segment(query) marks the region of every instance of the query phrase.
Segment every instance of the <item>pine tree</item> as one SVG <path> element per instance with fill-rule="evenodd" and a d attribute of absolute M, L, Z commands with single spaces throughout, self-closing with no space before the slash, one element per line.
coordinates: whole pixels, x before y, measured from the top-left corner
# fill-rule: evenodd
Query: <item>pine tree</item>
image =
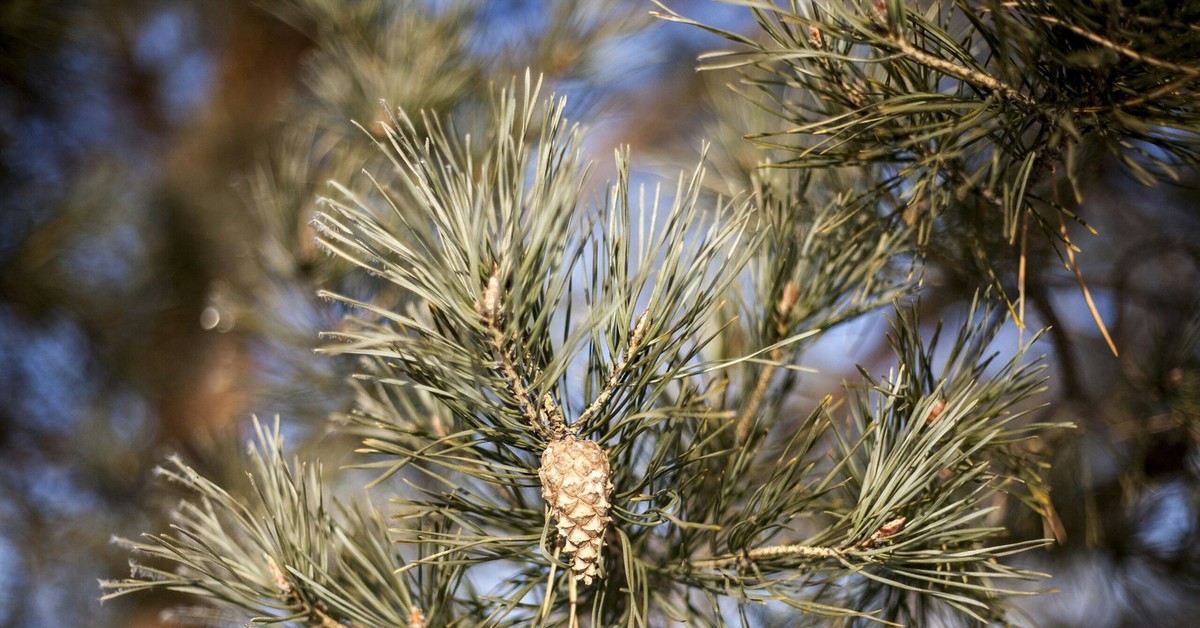
<path fill-rule="evenodd" d="M 1084 162 L 1106 150 L 1146 184 L 1195 169 L 1196 29 L 1148 8 L 1064 3 L 935 2 L 926 7 L 876 2 L 746 4 L 759 29 L 752 36 L 715 29 L 738 49 L 705 57 L 707 69 L 740 68 L 740 98 L 725 98 L 702 162 L 663 187 L 634 186 L 629 150 L 616 152 L 613 184 L 592 202 L 573 109 L 531 73 L 467 97 L 468 75 L 441 66 L 419 73 L 431 83 L 326 156 L 336 180 L 313 221 L 324 264 L 320 293 L 347 316 L 325 335 L 322 352 L 351 358 L 353 390 L 353 408 L 331 428 L 361 440 L 357 467 L 372 472 L 368 499 L 332 497 L 319 459 L 288 461 L 280 422 L 255 424 L 247 493 L 220 486 L 175 458 L 161 474 L 189 490 L 171 532 L 120 541 L 136 553 L 132 578 L 104 583 L 110 597 L 151 589 L 193 594 L 229 616 L 195 608 L 181 617 L 336 626 L 765 624 L 769 622 L 925 625 L 1015 621 L 1012 599 L 1053 585 L 1011 559 L 1051 541 L 1004 527 L 1015 509 L 1028 509 L 1055 529 L 1043 445 L 1069 426 L 1041 419 L 1044 367 L 1027 353 L 1038 333 L 998 356 L 993 342 L 1006 326 L 1024 326 L 1026 260 L 1062 259 L 1081 278 L 1066 222 L 1078 222 Z M 833 328 L 889 307 L 891 366 L 815 401 L 806 395 L 806 353 Z M 976 294 L 954 329 L 922 322 L 921 281 L 932 272 L 953 272 Z M 334 103 L 354 81 L 353 64 L 330 63 L 321 76 L 346 78 L 315 91 L 317 102 Z M 465 17 L 424 15 L 394 26 L 415 37 Z M 661 17 L 707 28 L 663 6 Z M 425 47 L 398 56 L 418 64 Z"/>

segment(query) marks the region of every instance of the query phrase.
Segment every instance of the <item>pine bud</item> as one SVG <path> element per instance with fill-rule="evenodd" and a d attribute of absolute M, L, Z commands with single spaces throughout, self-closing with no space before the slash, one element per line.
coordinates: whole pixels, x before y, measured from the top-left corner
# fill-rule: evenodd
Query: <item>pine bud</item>
<path fill-rule="evenodd" d="M 894 535 L 901 531 L 907 521 L 906 517 L 902 516 L 891 520 L 884 524 L 870 537 L 869 544 L 873 546 L 877 544 L 881 541 Z"/>
<path fill-rule="evenodd" d="M 609 497 L 612 490 L 609 461 L 606 454 L 598 444 L 567 433 L 562 438 L 551 441 L 543 454 L 539 474 L 542 484 L 543 497 L 550 506 L 564 551 L 573 557 L 571 568 L 575 579 L 589 585 L 598 574 L 601 550 L 608 521 Z"/>
<path fill-rule="evenodd" d="M 476 305 L 478 312 L 485 321 L 495 323 L 499 313 L 499 278 L 498 274 L 494 272 L 490 278 L 483 292 Z"/>
<path fill-rule="evenodd" d="M 940 415 L 943 411 L 946 405 L 945 399 L 939 398 L 937 402 L 936 401 L 926 418 L 926 425 L 933 423 Z"/>
<path fill-rule="evenodd" d="M 427 625 L 425 617 L 421 609 L 416 606 L 412 606 L 409 613 L 408 628 L 426 628 Z"/>

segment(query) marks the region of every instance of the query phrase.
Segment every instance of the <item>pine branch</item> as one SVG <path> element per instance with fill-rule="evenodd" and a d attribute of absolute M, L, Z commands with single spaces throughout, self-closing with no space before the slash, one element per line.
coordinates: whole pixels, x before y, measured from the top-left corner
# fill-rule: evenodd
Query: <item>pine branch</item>
<path fill-rule="evenodd" d="M 395 529 L 401 541 L 428 549 L 422 561 L 449 561 L 469 567 L 507 558 L 527 566 L 494 596 L 498 603 L 489 614 L 496 622 L 576 615 L 576 605 L 590 598 L 593 605 L 624 586 L 592 568 L 602 543 L 576 539 L 577 532 L 592 530 L 564 500 L 580 457 L 564 462 L 568 448 L 602 452 L 596 441 L 611 445 L 596 485 L 603 494 L 610 464 L 614 522 L 640 543 L 653 534 L 629 499 L 660 501 L 663 495 L 639 493 L 645 477 L 638 470 L 645 446 L 668 451 L 679 444 L 659 432 L 675 413 L 705 412 L 693 393 L 700 376 L 724 367 L 701 354 L 720 327 L 710 328 L 718 302 L 757 249 L 755 242 L 739 247 L 749 221 L 740 207 L 719 201 L 713 209 L 701 207 L 702 169 L 680 179 L 668 208 L 643 202 L 641 223 L 633 226 L 626 156 L 618 153 L 618 180 L 598 221 L 590 223 L 575 210 L 581 173 L 559 103 L 540 105 L 532 82 L 522 94 L 514 88 L 500 94 L 491 134 L 495 148 L 482 162 L 471 164 L 472 178 L 454 176 L 465 148 L 447 135 L 424 140 L 401 113 L 387 131 L 389 142 L 380 146 L 405 173 L 405 228 L 386 229 L 368 199 L 350 195 L 351 205 L 332 200 L 320 223 L 326 246 L 337 255 L 378 272 L 418 298 L 407 312 L 399 313 L 331 294 L 369 315 L 333 337 L 344 342 L 330 348 L 378 358 L 377 386 L 360 407 L 380 410 L 358 418 L 376 429 L 364 452 L 385 457 L 378 464 L 390 474 L 407 469 L 430 483 L 410 485 L 420 496 L 400 501 L 405 520 L 448 520 L 459 526 L 454 532 Z M 388 409 L 410 388 L 431 392 L 441 426 Z M 563 569 L 556 541 L 527 487 L 540 481 L 570 569 Z M 643 616 L 637 607 L 592 606 L 608 622 Z M 588 358 L 583 388 L 566 370 L 581 357 Z M 530 586 L 551 583 L 537 604 L 525 601 Z M 381 206 L 396 213 L 401 205 L 380 187 Z M 555 580 L 564 577 L 569 596 L 555 595 Z M 625 560 L 644 561 L 653 557 L 637 552 Z M 587 286 L 583 300 L 569 286 Z M 594 503 L 601 520 L 608 519 L 603 505 Z M 533 180 L 515 175 L 534 170 Z M 541 124 L 530 124 L 543 111 Z"/>
<path fill-rule="evenodd" d="M 884 41 L 887 45 L 917 63 L 948 76 L 954 77 L 976 86 L 985 92 L 993 92 L 1027 107 L 1032 107 L 1038 103 L 1032 98 L 1014 87 L 991 75 L 976 69 L 960 66 L 946 59 L 927 52 L 913 45 L 907 38 L 896 32 L 884 29 L 879 29 L 886 33 Z"/>
<path fill-rule="evenodd" d="M 322 628 L 331 628 L 344 625 L 335 620 L 320 608 L 306 603 L 291 584 L 288 578 L 270 555 L 264 554 L 264 559 L 267 563 L 272 577 L 277 587 L 279 594 L 293 606 L 300 609 L 300 613 L 307 617 L 310 625 Z"/>
<path fill-rule="evenodd" d="M 1119 13 L 1071 2 L 936 2 L 919 10 L 896 1 L 850 5 L 814 1 L 775 5 L 744 2 L 766 37 L 762 42 L 700 24 L 665 8 L 659 16 L 726 36 L 738 49 L 704 56 L 707 69 L 742 68 L 760 106 L 778 112 L 787 126 L 781 131 L 765 129 L 750 135 L 766 149 L 792 153 L 782 164 L 811 170 L 860 166 L 869 170 L 859 207 L 896 213 L 914 226 L 921 245 L 937 258 L 977 260 L 977 274 L 1004 296 L 1014 317 L 1022 307 L 1003 292 L 1011 281 L 1001 269 L 1006 252 L 1031 223 L 1058 252 L 1071 248 L 1047 213 L 1087 224 L 1061 203 L 1038 192 L 1065 177 L 1079 199 L 1082 150 L 1102 146 L 1146 185 L 1177 178 L 1180 169 L 1200 166 L 1195 140 L 1197 92 L 1185 88 L 1200 71 L 1195 49 L 1200 37 L 1184 20 L 1165 22 L 1142 7 L 1127 7 Z M 1022 246 L 1022 264 L 1030 262 Z"/>
<path fill-rule="evenodd" d="M 980 524 L 1011 489 L 1010 477 L 1034 484 L 1038 467 L 1025 459 L 1007 459 L 1009 447 L 1053 427 L 1020 421 L 1021 413 L 1010 409 L 1040 390 L 1040 367 L 1021 364 L 1019 353 L 986 378 L 982 374 L 993 362 L 984 352 L 999 326 L 995 310 L 981 304 L 965 321 L 940 367 L 933 361 L 937 335 L 929 345 L 917 334 L 920 322 L 913 314 L 899 318 L 894 338 L 897 368 L 887 380 L 868 379 L 869 390 L 852 404 L 851 426 L 835 431 L 836 452 L 825 465 L 810 456 L 822 435 L 817 418 L 799 425 L 796 436 L 771 459 L 749 457 L 774 472 L 754 479 L 758 486 L 741 509 L 731 511 L 718 534 L 700 529 L 684 535 L 678 561 L 670 563 L 694 586 L 717 592 L 728 591 L 732 582 L 747 599 L 785 600 L 799 608 L 824 615 L 847 616 L 857 613 L 893 621 L 907 614 L 916 622 L 937 610 L 917 611 L 921 605 L 937 602 L 978 620 L 1004 616 L 1004 598 L 1027 591 L 997 584 L 1004 579 L 1034 579 L 1040 575 L 1004 565 L 1005 556 L 1045 545 L 1044 539 L 999 543 L 1004 529 Z M 810 594 L 828 580 L 846 583 L 844 591 Z M 733 483 L 745 481 L 735 465 L 726 472 Z M 707 558 L 695 558 L 705 546 L 716 549 Z M 736 486 L 722 488 L 731 496 L 739 494 Z"/>
<path fill-rule="evenodd" d="M 1035 15 L 1036 19 L 1063 28 L 1088 40 L 1097 43 L 1106 48 L 1140 63 L 1164 69 L 1185 75 L 1189 80 L 1200 76 L 1200 69 L 1167 61 L 1152 55 L 1143 53 L 1109 39 L 1104 36 L 1050 15 Z"/>
<path fill-rule="evenodd" d="M 317 626 L 341 626 L 402 625 L 418 600 L 434 601 L 410 581 L 394 574 L 404 563 L 386 541 L 385 526 L 377 512 L 344 507 L 340 519 L 328 512 L 319 472 L 302 465 L 290 466 L 283 459 L 283 444 L 278 421 L 269 429 L 256 422 L 257 446 L 251 453 L 253 494 L 242 498 L 226 491 L 175 459 L 173 469 L 161 469 L 160 474 L 194 492 L 194 501 L 184 501 L 175 513 L 174 533 L 146 536 L 146 543 L 117 538 L 116 542 L 159 564 L 174 565 L 174 570 L 134 562 L 132 578 L 102 583 L 106 600 L 140 591 L 167 590 L 198 595 L 222 607 L 239 609 L 253 617 L 252 624 L 277 622 L 288 618 Z M 430 566 L 422 575 L 439 580 L 438 568 Z"/>

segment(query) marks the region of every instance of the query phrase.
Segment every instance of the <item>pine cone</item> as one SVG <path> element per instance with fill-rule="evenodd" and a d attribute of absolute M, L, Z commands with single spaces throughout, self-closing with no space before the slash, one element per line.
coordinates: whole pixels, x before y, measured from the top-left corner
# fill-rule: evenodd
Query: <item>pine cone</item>
<path fill-rule="evenodd" d="M 608 521 L 609 497 L 612 490 L 609 461 L 605 452 L 597 443 L 567 433 L 563 438 L 552 441 L 543 454 L 539 472 L 544 500 L 551 506 L 556 525 L 565 552 L 573 556 L 572 569 L 575 578 L 589 585 L 598 574 L 601 548 L 604 542 L 604 534 Z"/>

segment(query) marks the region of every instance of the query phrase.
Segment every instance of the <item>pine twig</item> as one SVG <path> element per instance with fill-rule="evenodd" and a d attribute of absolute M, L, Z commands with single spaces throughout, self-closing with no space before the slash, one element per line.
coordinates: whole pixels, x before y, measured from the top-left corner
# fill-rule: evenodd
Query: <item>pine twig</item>
<path fill-rule="evenodd" d="M 691 563 L 694 567 L 715 568 L 743 562 L 753 563 L 765 559 L 785 557 L 807 559 L 842 559 L 855 554 L 876 548 L 884 540 L 902 530 L 908 518 L 902 516 L 893 519 L 882 525 L 867 539 L 855 544 L 841 547 L 830 547 L 799 545 L 781 545 L 760 547 L 743 552 L 739 554 L 695 561 Z"/>
<path fill-rule="evenodd" d="M 1152 103 L 1162 97 L 1177 92 L 1190 82 L 1200 80 L 1200 76 L 1189 74 L 1185 74 L 1179 78 L 1164 84 L 1153 90 L 1125 100 L 1112 104 L 1095 105 L 1077 108 L 1072 111 L 1079 114 L 1092 114 L 1111 111 L 1118 109 L 1127 109 L 1145 104 Z"/>
<path fill-rule="evenodd" d="M 595 399 L 584 411 L 574 425 L 583 425 L 597 414 L 612 396 L 631 363 L 633 358 L 641 348 L 652 322 L 648 312 L 643 312 L 638 318 L 631 333 L 628 347 L 617 362 L 609 376 L 604 388 Z"/>
<path fill-rule="evenodd" d="M 783 359 L 783 347 L 778 347 L 771 352 L 770 357 L 771 363 L 762 370 L 746 405 L 738 418 L 736 436 L 736 442 L 743 443 L 749 435 L 750 426 L 765 396 L 766 391 L 777 368 L 776 364 Z M 788 322 L 799 298 L 799 288 L 793 281 L 789 281 L 785 286 L 776 309 L 777 318 L 775 331 L 781 337 L 785 335 L 788 329 Z"/>
<path fill-rule="evenodd" d="M 578 628 L 579 624 L 578 617 L 578 599 L 577 580 L 573 577 L 568 579 L 569 595 L 570 616 L 568 628 Z"/>
<path fill-rule="evenodd" d="M 516 399 L 522 414 L 531 427 L 541 436 L 549 438 L 553 434 L 566 428 L 559 413 L 539 412 L 532 395 L 512 358 L 511 351 L 507 348 L 501 323 L 501 302 L 499 282 L 499 271 L 497 266 L 489 279 L 487 284 L 476 305 L 477 310 L 487 332 L 487 337 L 494 357 L 509 389 Z M 553 400 L 550 398 L 548 409 L 553 408 Z M 544 424 L 543 415 L 549 425 Z M 545 398 L 542 405 L 546 405 Z"/>
<path fill-rule="evenodd" d="M 861 78 L 852 83 L 847 80 L 842 64 L 838 62 L 835 67 L 835 62 L 825 56 L 816 58 L 828 76 L 832 77 L 843 91 L 849 101 L 854 107 L 863 109 L 867 104 Z M 809 26 L 809 41 L 814 48 L 829 53 L 829 48 L 819 28 L 815 26 Z"/>
<path fill-rule="evenodd" d="M 787 545 L 783 546 L 770 546 L 753 549 L 740 554 L 693 561 L 691 563 L 693 567 L 708 568 L 718 568 L 741 562 L 753 563 L 758 560 L 783 556 L 796 558 L 815 559 L 842 558 L 847 554 L 846 550 L 826 547 L 798 545 Z"/>
<path fill-rule="evenodd" d="M 1001 80 L 987 73 L 958 65 L 943 58 L 935 56 L 918 48 L 906 39 L 893 32 L 889 32 L 886 37 L 887 43 L 905 55 L 926 66 L 1012 100 L 1026 106 L 1033 106 L 1038 103 L 1024 93 Z"/>

